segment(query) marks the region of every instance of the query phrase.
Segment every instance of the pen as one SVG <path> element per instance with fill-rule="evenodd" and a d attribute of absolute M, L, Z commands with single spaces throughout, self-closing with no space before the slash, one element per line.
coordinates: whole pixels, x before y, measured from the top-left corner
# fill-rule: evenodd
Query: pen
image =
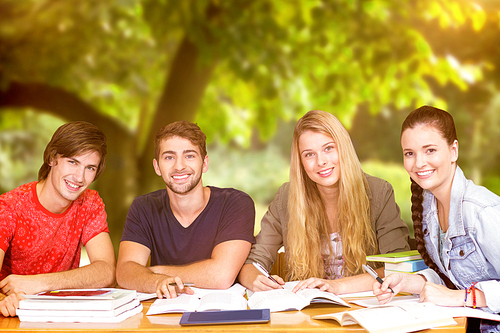
<path fill-rule="evenodd" d="M 366 265 L 362 265 L 363 269 L 377 281 L 381 284 L 384 282 L 378 275 L 371 267 Z M 393 293 L 394 293 L 393 289 L 390 287 L 388 287 L 389 290 Z"/>
<path fill-rule="evenodd" d="M 183 285 L 186 287 L 193 287 L 194 285 L 194 283 L 188 282 L 183 282 Z M 168 285 L 173 286 L 178 285 L 174 282 L 169 282 Z"/>
<path fill-rule="evenodd" d="M 268 272 L 261 264 L 257 262 L 253 262 L 254 267 L 258 270 L 264 275 L 267 277 L 272 281 L 279 285 L 282 289 L 284 289 Z"/>

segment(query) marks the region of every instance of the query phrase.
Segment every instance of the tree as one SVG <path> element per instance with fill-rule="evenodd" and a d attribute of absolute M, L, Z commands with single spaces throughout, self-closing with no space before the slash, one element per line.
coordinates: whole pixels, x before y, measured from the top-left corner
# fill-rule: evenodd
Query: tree
<path fill-rule="evenodd" d="M 385 2 L 381 1 L 345 0 L 331 1 L 244 0 L 235 2 L 210 0 L 175 1 L 159 0 L 130 0 L 126 1 L 94 0 L 75 2 L 60 0 L 4 0 L 0 4 L 0 110 L 29 107 L 41 112 L 50 112 L 66 120 L 87 120 L 99 126 L 108 136 L 109 150 L 107 169 L 96 185 L 107 206 L 111 231 L 115 237 L 120 235 L 129 205 L 134 196 L 164 186 L 151 170 L 153 136 L 161 126 L 178 119 L 195 120 L 212 140 L 248 146 L 254 128 L 258 128 L 261 140 L 269 139 L 275 131 L 279 119 L 294 120 L 311 108 L 325 109 L 332 112 L 349 127 L 359 105 L 364 103 L 372 115 L 390 106 L 403 108 L 426 103 L 445 105 L 444 101 L 434 94 L 428 82 L 428 77 L 466 89 L 467 83 L 445 57 L 437 56 L 417 27 L 423 22 L 437 18 L 448 25 L 455 21 L 468 24 L 459 20 L 467 12 L 474 27 L 481 28 L 485 20 L 484 10 L 470 2 L 430 0 Z M 479 77 L 480 69 L 473 74 Z"/>
<path fill-rule="evenodd" d="M 427 79 L 433 93 L 449 103 L 447 110 L 454 116 L 460 144 L 460 156 L 459 163 L 468 177 L 472 178 L 476 183 L 486 185 L 490 190 L 500 194 L 500 176 L 497 172 L 500 168 L 500 150 L 492 149 L 491 143 L 500 139 L 500 120 L 498 110 L 500 103 L 500 38 L 499 21 L 500 2 L 484 1 L 485 15 L 481 22 L 475 22 L 466 15 L 459 17 L 458 22 L 443 22 L 437 18 L 419 24 L 419 29 L 437 56 L 446 58 L 465 81 L 467 86 L 451 84 L 440 80 L 438 76 Z M 399 128 L 406 115 L 412 109 L 399 109 L 392 107 L 374 117 L 369 117 L 369 111 L 362 107 L 356 116 L 352 135 L 355 142 L 365 142 L 357 151 L 361 158 L 374 158 L 376 154 L 385 161 L 399 162 L 401 158 L 399 147 L 399 131 L 391 131 L 391 128 Z"/>

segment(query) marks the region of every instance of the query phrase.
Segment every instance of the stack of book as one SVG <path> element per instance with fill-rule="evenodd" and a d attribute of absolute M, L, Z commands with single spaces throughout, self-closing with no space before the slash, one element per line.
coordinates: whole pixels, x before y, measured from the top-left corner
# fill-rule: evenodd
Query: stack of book
<path fill-rule="evenodd" d="M 423 260 L 417 250 L 415 250 L 402 252 L 367 256 L 367 261 L 385 262 L 385 274 L 386 276 L 393 273 L 398 273 L 402 272 L 407 273 L 415 273 L 422 270 L 427 268 Z"/>
<path fill-rule="evenodd" d="M 138 299 L 136 291 L 132 290 L 106 288 L 104 289 L 74 289 L 50 291 L 34 295 L 24 295 L 25 298 L 19 302 L 19 308 L 16 312 L 21 322 L 82 322 L 115 323 L 120 322 L 138 313 L 142 312 L 142 305 Z"/>

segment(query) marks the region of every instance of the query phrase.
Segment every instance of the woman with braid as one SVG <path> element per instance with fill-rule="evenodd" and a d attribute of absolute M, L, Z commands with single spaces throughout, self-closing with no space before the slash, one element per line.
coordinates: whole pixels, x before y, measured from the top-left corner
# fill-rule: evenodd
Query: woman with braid
<path fill-rule="evenodd" d="M 500 313 L 500 243 L 498 238 L 500 234 L 500 197 L 467 179 L 457 164 L 458 154 L 458 143 L 453 118 L 448 112 L 433 107 L 423 106 L 410 113 L 402 125 L 401 143 L 404 157 L 404 166 L 411 178 L 412 202 L 412 214 L 417 248 L 429 269 L 423 271 L 419 274 L 392 274 L 387 277 L 382 285 L 374 283 L 374 292 L 382 304 L 387 303 L 394 296 L 387 288 L 392 287 L 395 293 L 402 291 L 420 294 L 420 301 L 426 301 L 445 306 L 464 306 L 481 308 L 492 313 Z M 488 332 L 496 330 L 489 327 Z"/>
<path fill-rule="evenodd" d="M 290 181 L 280 187 L 261 222 L 261 230 L 239 275 L 239 282 L 254 292 L 281 288 L 285 279 L 292 281 L 301 280 L 294 290 L 309 288 L 317 288 L 337 294 L 370 290 L 374 279 L 364 272 L 361 265 L 366 263 L 366 256 L 371 254 L 397 252 L 409 249 L 407 225 L 400 219 L 400 211 L 395 201 L 393 187 L 386 181 L 364 173 L 348 133 L 336 117 L 325 111 L 313 110 L 305 114 L 296 124 L 293 135 L 291 154 Z M 287 276 L 273 276 L 277 283 L 261 274 L 251 263 L 257 262 L 270 271 L 277 257 L 277 250 L 284 245 L 285 259 L 288 270 Z M 383 275 L 383 267 L 374 266 Z"/>

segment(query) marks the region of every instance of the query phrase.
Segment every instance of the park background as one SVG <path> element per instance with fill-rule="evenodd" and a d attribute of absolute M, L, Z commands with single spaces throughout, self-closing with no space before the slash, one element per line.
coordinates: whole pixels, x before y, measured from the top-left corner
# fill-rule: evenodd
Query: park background
<path fill-rule="evenodd" d="M 107 169 L 91 187 L 98 190 L 105 203 L 112 240 L 117 250 L 129 206 L 135 196 L 166 187 L 153 170 L 153 138 L 160 127 L 176 120 L 197 122 L 207 136 L 210 166 L 203 179 L 205 185 L 236 188 L 249 193 L 257 205 L 256 232 L 260 227 L 260 220 L 279 186 L 288 179 L 292 131 L 297 119 L 311 109 L 330 111 L 348 128 L 365 172 L 388 180 L 393 186 L 403 219 L 411 226 L 409 178 L 403 167 L 399 137 L 402 120 L 412 110 L 426 103 L 450 111 L 455 119 L 460 143 L 459 163 L 468 178 L 500 195 L 500 1 L 494 0 L 295 0 L 21 0 L 0 0 L 0 194 L 36 179 L 45 147 L 56 128 L 68 121 L 83 120 L 96 124 L 108 137 Z"/>

